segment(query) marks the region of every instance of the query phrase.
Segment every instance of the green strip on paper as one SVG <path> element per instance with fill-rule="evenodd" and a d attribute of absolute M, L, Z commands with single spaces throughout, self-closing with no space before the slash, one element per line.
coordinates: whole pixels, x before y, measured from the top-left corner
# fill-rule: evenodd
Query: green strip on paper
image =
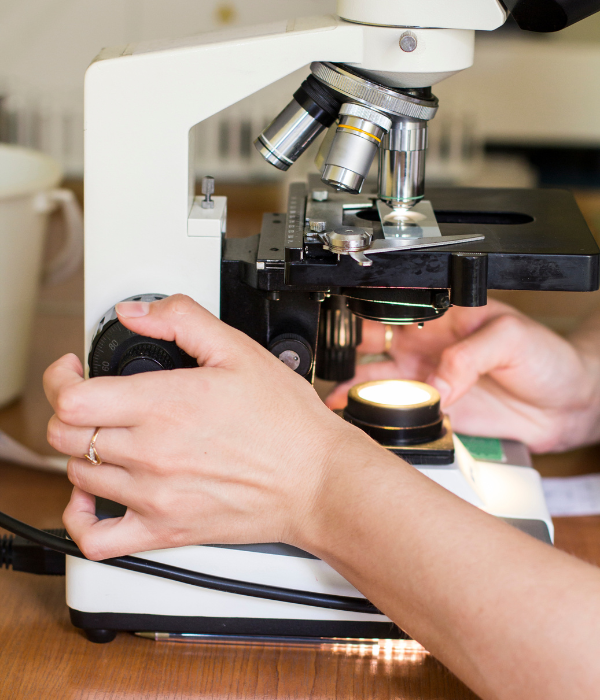
<path fill-rule="evenodd" d="M 502 448 L 502 444 L 500 439 L 484 437 L 470 436 L 456 433 L 457 435 L 470 454 L 477 460 L 502 462 L 504 458 L 504 453 Z"/>

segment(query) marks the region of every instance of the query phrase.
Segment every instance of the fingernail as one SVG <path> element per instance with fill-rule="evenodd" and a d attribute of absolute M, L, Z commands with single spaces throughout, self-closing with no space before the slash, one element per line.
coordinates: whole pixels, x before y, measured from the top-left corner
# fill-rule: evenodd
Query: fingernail
<path fill-rule="evenodd" d="M 450 385 L 445 381 L 441 377 L 433 376 L 428 383 L 434 387 L 439 392 L 441 399 L 442 403 L 449 399 L 452 389 Z"/>
<path fill-rule="evenodd" d="M 118 315 L 124 318 L 133 318 L 145 316 L 149 313 L 150 307 L 150 303 L 148 302 L 127 301 L 116 304 L 116 310 Z"/>

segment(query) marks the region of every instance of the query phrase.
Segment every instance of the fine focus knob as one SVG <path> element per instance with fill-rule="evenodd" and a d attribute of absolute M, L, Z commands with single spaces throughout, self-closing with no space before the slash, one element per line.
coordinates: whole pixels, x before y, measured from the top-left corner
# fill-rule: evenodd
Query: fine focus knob
<path fill-rule="evenodd" d="M 282 362 L 302 376 L 308 375 L 313 365 L 313 353 L 310 345 L 305 339 L 298 335 L 294 334 L 281 334 L 272 340 L 268 347 L 269 351 L 279 358 Z"/>
<path fill-rule="evenodd" d="M 90 377 L 123 375 L 127 376 L 150 371 L 167 370 L 197 366 L 196 360 L 188 355 L 173 342 L 141 336 L 131 331 L 121 324 L 113 307 L 101 320 L 92 344 L 88 360 Z M 145 301 L 150 302 L 162 299 L 166 295 L 146 294 L 129 298 L 125 301 Z"/>

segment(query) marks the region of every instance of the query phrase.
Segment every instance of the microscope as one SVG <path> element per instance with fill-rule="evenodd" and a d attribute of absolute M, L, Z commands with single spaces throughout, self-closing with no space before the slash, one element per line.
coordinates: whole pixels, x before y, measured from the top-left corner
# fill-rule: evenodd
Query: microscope
<path fill-rule="evenodd" d="M 338 15 L 303 18 L 256 27 L 214 32 L 187 39 L 131 45 L 103 50 L 87 72 L 85 98 L 85 321 L 89 377 L 193 367 L 196 363 L 173 343 L 137 336 L 119 323 L 113 306 L 124 299 L 152 300 L 184 292 L 227 323 L 243 331 L 303 377 L 342 381 L 353 378 L 363 318 L 390 324 L 432 324 L 452 306 L 485 306 L 488 289 L 590 291 L 599 288 L 599 250 L 571 195 L 563 191 L 502 189 L 430 189 L 425 199 L 425 162 L 428 124 L 439 108 L 432 86 L 473 64 L 475 30 L 495 30 L 511 15 L 522 30 L 555 31 L 600 9 L 600 2 L 500 0 L 338 0 Z M 203 588 L 67 556 L 67 600 L 73 624 L 85 630 L 91 641 L 110 641 L 119 630 L 280 637 L 398 638 L 404 635 L 388 618 L 366 604 L 362 595 L 327 564 L 308 553 L 281 543 L 195 546 L 139 554 L 148 560 L 280 592 L 269 596 L 245 595 L 240 587 Z M 553 526 L 544 502 L 540 479 L 522 445 L 501 439 L 498 454 L 476 461 L 455 436 L 434 389 L 418 382 L 372 382 L 354 387 L 342 416 L 456 495 L 544 541 L 552 542 Z M 285 172 L 321 136 L 316 175 L 290 186 L 287 212 L 265 213 L 260 233 L 247 239 L 226 239 L 227 201 L 214 193 L 214 181 L 205 177 L 202 197 L 194 197 L 193 125 L 305 66 L 308 74 L 284 109 L 256 139 L 256 149 L 274 167 Z M 98 499 L 98 517 L 122 515 L 123 506 Z M 377 182 L 368 176 L 378 163 Z M 326 596 L 342 603 L 325 605 Z"/>

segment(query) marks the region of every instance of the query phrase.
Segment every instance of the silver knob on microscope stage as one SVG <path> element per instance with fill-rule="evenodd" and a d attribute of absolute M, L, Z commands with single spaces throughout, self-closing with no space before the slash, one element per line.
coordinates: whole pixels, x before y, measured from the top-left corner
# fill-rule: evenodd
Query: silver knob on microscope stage
<path fill-rule="evenodd" d="M 214 201 L 212 200 L 212 196 L 215 190 L 215 181 L 213 177 L 207 176 L 202 179 L 201 193 L 206 197 L 201 203 L 201 207 L 204 209 L 210 209 L 214 208 Z"/>

